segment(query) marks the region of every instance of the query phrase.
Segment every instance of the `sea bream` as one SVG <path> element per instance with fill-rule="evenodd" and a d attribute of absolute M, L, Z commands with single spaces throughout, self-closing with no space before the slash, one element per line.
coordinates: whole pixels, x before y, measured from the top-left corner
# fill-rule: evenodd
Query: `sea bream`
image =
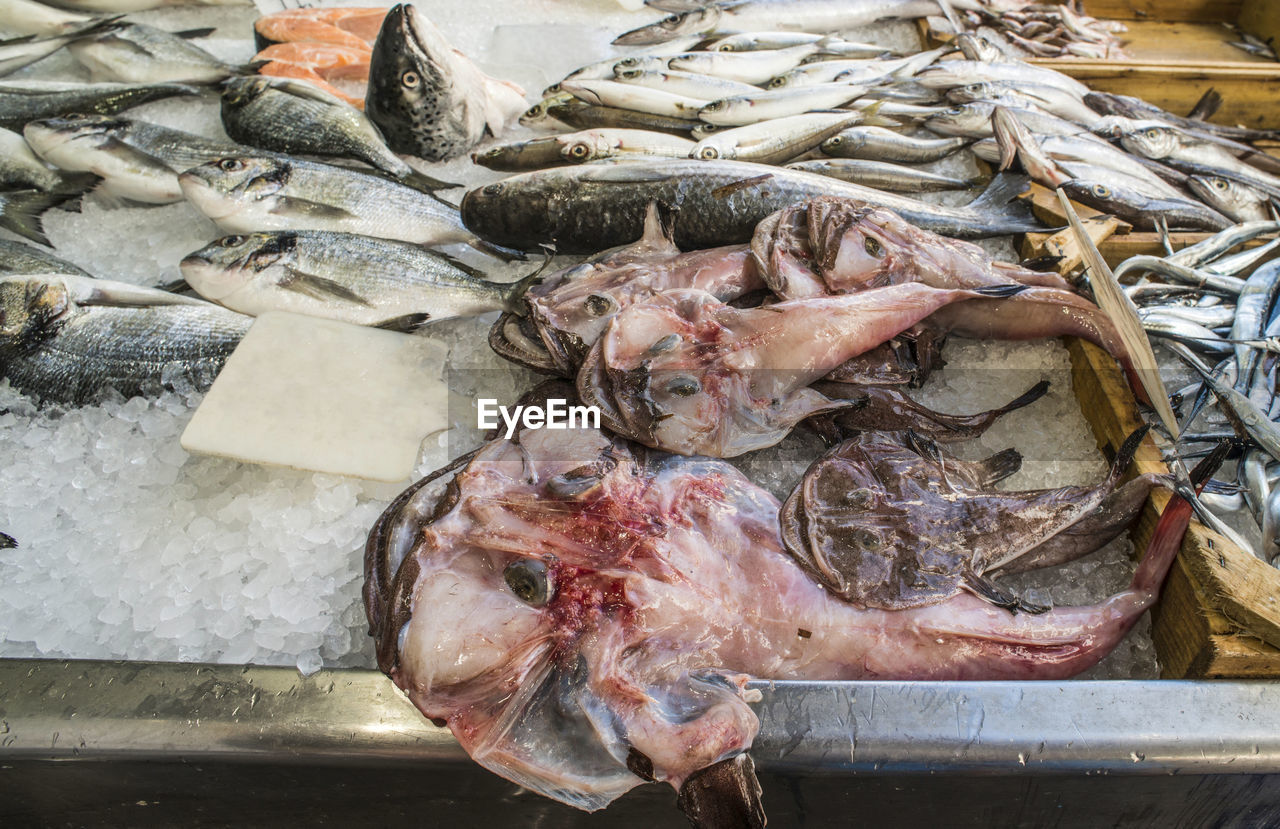
<path fill-rule="evenodd" d="M 0 277 L 0 374 L 17 389 L 42 401 L 81 405 L 96 402 L 115 390 L 127 397 L 155 394 L 184 383 L 207 389 L 248 328 L 253 319 L 198 299 L 132 285 L 58 274 Z"/>
<path fill-rule="evenodd" d="M 89 84 L 23 80 L 0 82 L 0 126 L 10 129 L 20 129 L 29 121 L 73 114 L 111 114 L 149 102 L 176 96 L 195 96 L 201 94 L 199 89 L 189 85 L 170 83 L 138 84 L 104 83 Z"/>
<path fill-rule="evenodd" d="M 470 150 L 488 133 L 496 135 L 527 108 L 523 90 L 515 84 L 487 76 L 472 61 L 452 47 L 438 28 L 412 5 L 397 5 L 391 8 L 384 19 L 370 59 L 368 87 L 365 98 L 365 111 L 382 132 L 392 150 L 435 161 L 453 158 Z"/>
<path fill-rule="evenodd" d="M 528 250 L 553 242 L 561 253 L 596 252 L 599 248 L 627 243 L 640 237 L 646 208 L 652 201 L 675 214 L 675 242 L 683 250 L 747 242 L 759 220 L 802 199 L 825 195 L 860 199 L 870 205 L 891 209 L 918 226 L 954 237 L 971 238 L 1041 230 L 1024 203 L 1008 203 L 1025 189 L 1026 179 L 997 175 L 984 193 L 963 207 L 945 207 L 805 172 L 749 162 L 722 160 L 647 159 L 623 162 L 606 160 L 569 168 L 558 168 L 521 174 L 469 191 L 460 206 L 465 224 L 480 236 L 496 244 Z"/>
<path fill-rule="evenodd" d="M 410 329 L 429 321 L 507 309 L 518 286 L 483 281 L 475 272 L 438 253 L 413 244 L 352 234 L 323 231 L 279 231 L 223 237 L 183 258 L 180 266 L 184 278 L 200 295 L 233 310 L 255 316 L 275 309 L 366 325 Z"/>
<path fill-rule="evenodd" d="M 702 814 L 703 825 L 762 826 L 764 816 L 747 752 L 759 729 L 747 680 L 912 680 L 1047 679 L 1074 676 L 1110 652 L 1155 599 L 1182 538 L 1190 510 L 1179 498 L 1171 502 L 1129 587 L 1093 607 L 1057 607 L 1043 614 L 1011 613 L 964 592 L 935 605 L 902 610 L 859 609 L 826 591 L 786 554 L 779 531 L 777 500 L 725 462 L 644 451 L 599 431 L 582 429 L 522 431 L 511 440 L 496 440 L 406 490 L 379 518 L 366 543 L 364 602 L 379 666 L 426 716 L 448 727 L 474 761 L 527 789 L 583 809 L 598 810 L 643 781 L 666 782 L 678 790 L 687 812 L 695 791 L 738 811 L 731 823 Z"/>
<path fill-rule="evenodd" d="M 681 454 L 731 457 L 778 443 L 801 419 L 851 406 L 850 400 L 831 400 L 808 386 L 845 362 L 892 339 L 945 306 L 985 297 L 1009 297 L 1027 288 L 1016 284 L 974 290 L 933 288 L 916 282 L 839 295 L 786 300 L 754 309 L 735 309 L 702 290 L 670 290 L 622 309 L 592 347 L 577 376 L 578 392 L 583 401 L 600 409 L 602 421 L 613 431 L 650 446 Z"/>

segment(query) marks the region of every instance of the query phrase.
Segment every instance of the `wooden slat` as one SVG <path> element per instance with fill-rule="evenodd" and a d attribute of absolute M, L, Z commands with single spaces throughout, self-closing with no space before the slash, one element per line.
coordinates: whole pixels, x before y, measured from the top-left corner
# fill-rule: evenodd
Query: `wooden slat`
<path fill-rule="evenodd" d="M 1060 268 L 1063 272 L 1073 271 L 1081 265 L 1084 254 L 1072 228 L 1067 228 L 1052 234 L 1025 234 L 1020 253 L 1026 259 L 1042 256 L 1058 256 Z M 1096 246 L 1101 245 L 1122 227 L 1128 228 L 1127 224 L 1112 216 L 1103 215 L 1082 219 L 1081 224 Z"/>
<path fill-rule="evenodd" d="M 1274 646 L 1280 646 L 1280 571 L 1249 554 L 1240 550 L 1216 534 L 1207 531 L 1187 551 L 1184 559 L 1189 571 L 1199 586 L 1206 603 L 1241 628 Z"/>
<path fill-rule="evenodd" d="M 1152 19 L 1187 21 L 1235 21 L 1240 13 L 1241 0 L 1085 0 L 1085 12 L 1094 17 L 1125 20 Z"/>
<path fill-rule="evenodd" d="M 1242 29 L 1256 36 L 1265 42 L 1280 43 L 1280 4 L 1273 0 L 1244 0 L 1238 19 L 1238 23 Z"/>

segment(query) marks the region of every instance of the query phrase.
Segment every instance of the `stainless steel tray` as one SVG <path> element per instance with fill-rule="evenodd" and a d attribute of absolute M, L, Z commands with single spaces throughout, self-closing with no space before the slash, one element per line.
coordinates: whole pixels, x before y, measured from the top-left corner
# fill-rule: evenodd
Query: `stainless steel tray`
<path fill-rule="evenodd" d="M 304 678 L 291 668 L 85 661 L 0 660 L 0 825 L 241 826 L 346 825 L 483 826 L 685 826 L 669 786 L 642 786 L 599 814 L 588 815 L 523 791 L 471 763 L 446 730 L 434 727 L 378 672 L 335 669 Z M 1254 827 L 1280 824 L 1280 683 L 1266 681 L 1153 681 L 759 683 L 762 729 L 753 749 L 772 826 L 980 826 L 1217 825 Z"/>

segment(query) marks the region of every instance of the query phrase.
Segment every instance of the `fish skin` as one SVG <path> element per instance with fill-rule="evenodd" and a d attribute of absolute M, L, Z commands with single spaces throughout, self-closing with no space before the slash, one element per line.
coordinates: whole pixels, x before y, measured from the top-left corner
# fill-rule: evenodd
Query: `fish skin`
<path fill-rule="evenodd" d="M 418 245 L 352 234 L 323 231 L 284 231 L 224 237 L 185 257 L 180 264 L 184 279 L 203 297 L 238 312 L 255 316 L 276 309 L 365 325 L 380 325 L 403 318 L 417 322 L 480 314 L 507 308 L 516 286 L 487 282 L 458 267 L 452 260 Z"/>
<path fill-rule="evenodd" d="M 941 159 L 970 144 L 967 138 L 953 137 L 933 139 L 915 139 L 880 127 L 854 126 L 827 140 L 821 145 L 822 152 L 829 156 L 903 163 L 927 163 Z"/>
<path fill-rule="evenodd" d="M 698 142 L 687 155 L 691 158 L 708 159 L 734 159 L 769 164 L 777 164 L 802 155 L 837 133 L 862 119 L 860 113 L 835 113 L 814 112 L 784 117 L 736 128 L 720 129 Z"/>
<path fill-rule="evenodd" d="M 81 193 L 96 185 L 97 177 L 92 175 L 67 175 L 51 169 L 35 155 L 23 137 L 12 131 L 0 129 L 0 189 L 7 190 L 33 189 L 49 192 Z"/>
<path fill-rule="evenodd" d="M 129 83 L 214 83 L 237 73 L 239 69 L 218 59 L 200 47 L 173 33 L 144 24 L 116 22 L 102 30 L 79 38 L 67 47 L 77 60 L 89 70 L 93 79 Z"/>
<path fill-rule="evenodd" d="M 173 384 L 172 372 L 179 370 L 198 388 L 207 388 L 248 328 L 252 318 L 209 304 L 154 305 L 143 307 L 77 304 L 59 280 L 38 276 L 0 279 L 0 304 L 4 318 L 0 328 L 0 373 L 17 389 L 42 401 L 80 405 L 96 402 L 114 390 L 128 397 L 154 394 Z"/>
<path fill-rule="evenodd" d="M 72 32 L 95 23 L 99 19 L 92 16 L 76 14 L 59 9 L 31 0 L 0 0 L 0 30 L 18 35 L 29 35 L 47 37 L 54 37 Z"/>
<path fill-rule="evenodd" d="M 76 265 L 44 251 L 21 242 L 0 239 L 0 275 L 53 274 L 66 274 L 84 277 L 92 276 Z"/>
<path fill-rule="evenodd" d="M 189 85 L 168 83 L 146 84 L 130 84 L 108 83 L 94 84 L 29 81 L 0 81 L 0 126 L 10 129 L 20 129 L 29 121 L 66 115 L 72 113 L 112 114 L 128 108 L 164 98 L 179 96 L 198 96 L 201 90 Z"/>
<path fill-rule="evenodd" d="M 365 104 L 366 113 L 383 134 L 390 149 L 432 161 L 446 160 L 470 151 L 487 133 L 497 134 L 527 107 L 522 89 L 484 74 L 468 58 L 456 52 L 437 28 L 411 5 L 397 4 L 386 14 L 371 56 Z"/>
<path fill-rule="evenodd" d="M 1077 178 L 1061 184 L 1070 197 L 1090 206 L 1113 214 L 1143 230 L 1155 230 L 1155 218 L 1160 217 L 1166 220 L 1170 228 L 1217 231 L 1232 226 L 1233 221 L 1214 210 L 1190 199 L 1178 200 L 1144 195 L 1113 180 L 1111 184 Z"/>
<path fill-rule="evenodd" d="M 180 201 L 183 196 L 176 176 L 185 169 L 243 150 L 238 145 L 127 118 L 90 115 L 46 119 L 29 122 L 24 129 L 25 138 L 40 156 L 64 170 L 101 176 L 105 192 L 117 197 L 148 204 L 165 204 Z"/>
<path fill-rule="evenodd" d="M 678 211 L 675 223 L 675 243 L 683 250 L 739 243 L 749 240 L 757 223 L 771 213 L 804 198 L 821 195 L 844 196 L 894 210 L 918 226 L 961 238 L 1012 234 L 1040 228 L 1018 204 L 1007 208 L 1003 203 L 1020 192 L 1026 181 L 1017 177 L 997 177 L 987 191 L 964 208 L 946 208 L 804 172 L 746 162 L 691 160 L 600 162 L 521 174 L 469 191 L 461 205 L 464 224 L 483 239 L 511 247 L 532 250 L 542 243 L 555 242 L 561 252 L 592 252 L 639 238 L 648 204 L 655 201 L 668 211 Z"/>
<path fill-rule="evenodd" d="M 877 189 L 903 193 L 965 189 L 976 184 L 975 180 L 963 180 L 935 174 L 910 166 L 868 160 L 848 159 L 815 159 L 787 164 L 788 168 L 824 175 Z"/>
<path fill-rule="evenodd" d="M 414 170 L 387 147 L 379 131 L 363 112 L 312 85 L 287 79 L 259 77 L 232 78 L 225 84 L 221 99 L 221 118 L 228 135 L 235 141 L 245 145 L 283 153 L 357 158 L 400 179 L 411 174 Z"/>
<path fill-rule="evenodd" d="M 1269 194 L 1261 193 L 1245 184 L 1218 176 L 1200 176 L 1194 175 L 1189 178 L 1189 186 L 1193 193 L 1209 206 L 1237 222 L 1265 221 L 1271 217 L 1267 207 L 1272 198 Z"/>
<path fill-rule="evenodd" d="M 546 114 L 553 119 L 577 130 L 603 128 L 642 129 L 663 132 L 679 136 L 688 136 L 701 122 L 695 119 L 674 118 L 603 106 L 595 106 L 576 99 L 553 104 L 546 108 Z"/>
<path fill-rule="evenodd" d="M 365 234 L 420 244 L 474 241 L 474 236 L 462 226 L 457 209 L 415 188 L 378 174 L 297 159 L 262 155 L 230 156 L 191 168 L 179 176 L 179 183 L 186 198 L 227 233 L 249 233 L 267 230 L 327 230 Z"/>

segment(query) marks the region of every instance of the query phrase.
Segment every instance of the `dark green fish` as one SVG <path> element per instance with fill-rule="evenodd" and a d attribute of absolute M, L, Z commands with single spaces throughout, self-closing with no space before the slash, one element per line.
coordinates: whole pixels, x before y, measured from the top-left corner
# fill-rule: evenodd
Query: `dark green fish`
<path fill-rule="evenodd" d="M 29 121 L 60 116 L 71 113 L 90 114 L 111 114 L 149 102 L 175 96 L 200 95 L 200 90 L 193 86 L 171 83 L 139 84 L 105 83 L 92 84 L 37 81 L 9 81 L 0 83 L 0 127 L 18 130 Z"/>

